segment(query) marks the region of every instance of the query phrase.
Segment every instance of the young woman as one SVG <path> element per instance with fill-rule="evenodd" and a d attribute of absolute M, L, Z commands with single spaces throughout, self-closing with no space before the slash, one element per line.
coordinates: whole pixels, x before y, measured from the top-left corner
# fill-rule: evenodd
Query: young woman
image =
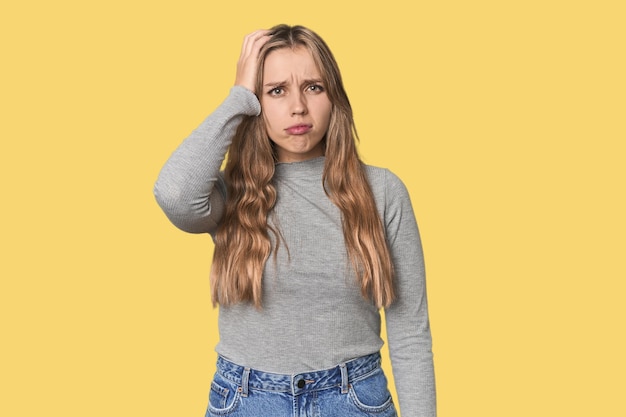
<path fill-rule="evenodd" d="M 155 187 L 155 196 L 170 220 L 180 229 L 194 233 L 210 233 L 215 243 L 211 280 L 213 302 L 220 305 L 217 371 L 212 382 L 207 416 L 258 417 L 309 416 L 397 416 L 380 363 L 381 336 L 380 309 L 384 307 L 390 353 L 402 416 L 436 416 L 434 375 L 421 243 L 409 196 L 402 182 L 391 171 L 364 165 L 357 155 L 352 111 L 333 55 L 320 37 L 305 27 L 280 25 L 268 30 L 255 31 L 245 38 L 237 68 L 236 82 L 225 101 L 183 142 L 164 165 Z M 224 173 L 219 170 L 228 151 L 228 160 Z"/>

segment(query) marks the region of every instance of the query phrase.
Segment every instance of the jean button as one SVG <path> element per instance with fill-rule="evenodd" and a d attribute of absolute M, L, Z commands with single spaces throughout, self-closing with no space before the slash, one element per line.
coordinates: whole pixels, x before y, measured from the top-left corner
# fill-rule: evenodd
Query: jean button
<path fill-rule="evenodd" d="M 303 379 L 299 379 L 301 380 L 297 381 L 296 386 L 301 389 L 304 388 L 305 384 L 305 381 Z"/>

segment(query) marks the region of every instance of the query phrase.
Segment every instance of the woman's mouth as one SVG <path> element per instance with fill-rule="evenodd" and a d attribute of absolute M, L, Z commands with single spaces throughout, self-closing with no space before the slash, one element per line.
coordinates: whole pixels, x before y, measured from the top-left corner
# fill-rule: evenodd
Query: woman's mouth
<path fill-rule="evenodd" d="M 312 129 L 312 125 L 308 124 L 299 124 L 288 127 L 284 130 L 289 134 L 294 135 L 300 135 L 305 134 L 311 130 Z"/>

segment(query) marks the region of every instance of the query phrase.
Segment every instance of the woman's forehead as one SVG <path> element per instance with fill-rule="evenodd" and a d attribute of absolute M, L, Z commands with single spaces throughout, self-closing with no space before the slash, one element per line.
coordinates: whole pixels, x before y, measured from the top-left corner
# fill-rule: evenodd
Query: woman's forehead
<path fill-rule="evenodd" d="M 285 81 L 293 78 L 316 79 L 321 78 L 321 73 L 310 51 L 304 47 L 289 48 L 285 47 L 269 52 L 265 59 L 263 74 L 264 82 Z"/>

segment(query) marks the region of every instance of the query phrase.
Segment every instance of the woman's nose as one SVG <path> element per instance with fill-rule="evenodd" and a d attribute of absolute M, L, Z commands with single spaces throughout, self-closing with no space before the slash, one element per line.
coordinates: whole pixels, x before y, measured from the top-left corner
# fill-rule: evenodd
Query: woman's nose
<path fill-rule="evenodd" d="M 291 110 L 291 114 L 294 115 L 302 115 L 307 113 L 306 99 L 303 93 L 298 93 L 294 95 L 293 103 L 292 101 L 291 106 L 292 106 Z"/>

